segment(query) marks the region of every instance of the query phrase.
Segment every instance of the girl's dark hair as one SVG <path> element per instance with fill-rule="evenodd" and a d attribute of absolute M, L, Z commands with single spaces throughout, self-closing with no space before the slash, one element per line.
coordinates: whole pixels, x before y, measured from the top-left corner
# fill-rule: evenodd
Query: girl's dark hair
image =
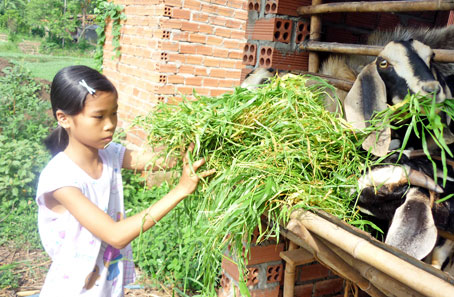
<path fill-rule="evenodd" d="M 117 94 L 115 86 L 103 75 L 96 70 L 86 66 L 70 66 L 62 69 L 56 74 L 52 82 L 50 95 L 53 114 L 56 119 L 56 113 L 59 109 L 68 115 L 75 115 L 81 112 L 84 106 L 87 94 L 89 93 L 88 89 L 78 83 L 84 80 L 88 86 L 96 91 L 100 91 L 111 92 Z M 45 145 L 50 151 L 53 156 L 65 149 L 68 144 L 69 139 L 66 130 L 59 125 L 44 141 Z"/>

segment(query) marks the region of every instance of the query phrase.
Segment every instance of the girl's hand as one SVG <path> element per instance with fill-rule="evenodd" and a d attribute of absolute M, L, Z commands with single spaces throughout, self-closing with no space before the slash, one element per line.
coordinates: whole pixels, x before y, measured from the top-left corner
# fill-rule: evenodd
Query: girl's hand
<path fill-rule="evenodd" d="M 179 182 L 180 183 L 176 186 L 188 195 L 194 192 L 197 187 L 199 180 L 212 174 L 215 173 L 215 169 L 208 170 L 200 173 L 196 175 L 196 171 L 205 163 L 205 159 L 201 159 L 192 163 L 192 169 L 189 163 L 189 152 L 192 152 L 195 144 L 191 143 L 187 151 L 183 160 L 183 168 L 182 175 Z"/>

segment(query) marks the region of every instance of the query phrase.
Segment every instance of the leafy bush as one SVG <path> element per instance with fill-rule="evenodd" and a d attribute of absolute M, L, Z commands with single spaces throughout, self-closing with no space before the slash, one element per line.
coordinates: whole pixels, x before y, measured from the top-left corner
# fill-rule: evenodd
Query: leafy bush
<path fill-rule="evenodd" d="M 193 218 L 185 207 L 190 203 L 197 203 L 193 197 L 189 197 L 184 204 L 180 204 L 148 231 L 132 242 L 135 264 L 152 279 L 171 287 L 181 293 L 189 291 L 199 291 L 202 287 L 199 281 L 198 270 L 201 241 L 204 235 L 199 225 L 193 223 Z M 130 209 L 132 213 L 137 213 L 153 204 L 170 191 L 170 186 L 166 182 L 159 187 L 147 188 L 143 177 L 130 171 L 123 170 L 125 209 Z"/>
<path fill-rule="evenodd" d="M 31 78 L 28 72 L 19 65 L 3 69 L 5 76 L 0 78 L 0 207 L 0 232 L 3 236 L 0 244 L 12 238 L 26 240 L 35 245 L 39 244 L 36 222 L 36 206 L 34 200 L 39 173 L 48 161 L 50 156 L 42 145 L 42 141 L 48 134 L 52 123 L 49 115 L 50 103 L 39 98 L 39 92 L 42 86 Z"/>

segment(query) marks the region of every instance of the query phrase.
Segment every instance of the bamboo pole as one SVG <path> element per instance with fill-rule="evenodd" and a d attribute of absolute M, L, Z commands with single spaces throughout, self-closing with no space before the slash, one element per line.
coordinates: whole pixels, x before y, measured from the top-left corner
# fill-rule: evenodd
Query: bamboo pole
<path fill-rule="evenodd" d="M 292 297 L 294 296 L 295 276 L 295 264 L 288 262 L 286 262 L 286 264 L 284 276 L 284 284 L 283 297 Z M 294 242 L 290 241 L 288 250 L 290 251 L 295 249 L 298 247 L 297 246 Z"/>
<path fill-rule="evenodd" d="M 320 39 L 321 35 L 322 24 L 321 20 L 321 16 L 316 15 L 312 15 L 310 21 L 310 37 L 309 39 L 313 41 L 317 41 Z M 316 73 L 319 69 L 319 58 L 318 53 L 314 52 L 309 52 L 308 65 L 308 71 Z M 318 5 L 322 3 L 322 0 L 312 0 L 312 5 Z"/>
<path fill-rule="evenodd" d="M 302 223 L 295 219 L 292 219 L 287 226 L 288 229 L 296 234 L 306 242 L 310 250 L 316 258 L 320 259 L 322 264 L 324 264 L 335 269 L 333 270 L 343 278 L 351 281 L 358 285 L 361 289 L 373 297 L 382 297 L 386 296 L 372 284 L 358 273 L 354 268 L 350 266 L 341 258 L 334 253 L 319 240 L 311 235 Z"/>
<path fill-rule="evenodd" d="M 300 49 L 308 51 L 315 51 L 335 53 L 344 54 L 367 55 L 372 56 L 376 56 L 383 50 L 384 46 L 370 45 L 346 44 L 334 42 L 309 41 L 304 43 L 300 47 Z M 433 49 L 435 54 L 434 61 L 441 62 L 454 62 L 454 50 L 442 49 Z"/>
<path fill-rule="evenodd" d="M 421 269 L 416 268 L 411 264 L 393 255 L 363 239 L 358 237 L 326 220 L 310 212 L 302 210 L 297 210 L 291 214 L 291 218 L 299 221 L 309 230 L 315 234 L 337 246 L 355 258 L 364 262 L 374 267 L 414 290 L 424 295 L 434 297 L 450 297 L 454 296 L 454 286 L 447 282 Z"/>
<path fill-rule="evenodd" d="M 439 0 L 437 1 L 404 1 L 392 2 L 388 1 L 356 2 L 333 3 L 316 5 L 312 4 L 312 6 L 302 6 L 296 9 L 299 15 L 309 15 L 342 12 L 400 12 L 423 11 L 441 11 L 454 9 L 454 1 L 450 0 Z"/>
<path fill-rule="evenodd" d="M 390 277 L 386 274 L 367 264 L 354 258 L 350 255 L 338 247 L 326 240 L 319 238 L 324 244 L 345 261 L 350 265 L 356 268 L 363 277 L 367 279 L 378 288 L 387 295 L 402 297 L 412 296 L 417 297 L 422 297 L 425 296 L 409 288 L 401 283 Z"/>

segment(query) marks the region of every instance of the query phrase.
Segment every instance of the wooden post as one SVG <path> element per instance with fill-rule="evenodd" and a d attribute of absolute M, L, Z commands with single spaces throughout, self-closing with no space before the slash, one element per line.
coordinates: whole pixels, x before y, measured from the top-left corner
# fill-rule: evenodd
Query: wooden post
<path fill-rule="evenodd" d="M 389 1 L 353 2 L 333 3 L 316 5 L 313 0 L 312 6 L 302 6 L 297 9 L 297 12 L 301 15 L 309 15 L 340 12 L 398 12 L 421 11 L 435 11 L 450 10 L 454 9 L 454 1 L 450 0 L 439 0 L 435 1 L 403 1 L 393 2 Z"/>
<path fill-rule="evenodd" d="M 355 268 L 348 265 L 343 259 L 338 256 L 319 240 L 311 235 L 310 233 L 300 221 L 292 218 L 286 228 L 296 234 L 305 241 L 311 250 L 315 257 L 321 259 L 320 263 L 326 263 L 330 267 L 332 267 L 337 274 L 343 278 L 351 281 L 358 285 L 361 289 L 373 297 L 384 297 L 386 296 L 371 283 L 360 275 Z"/>
<path fill-rule="evenodd" d="M 311 16 L 310 25 L 310 37 L 309 39 L 313 41 L 317 41 L 320 39 L 321 33 L 322 24 L 321 21 L 321 17 L 318 15 L 313 15 Z M 314 73 L 318 72 L 319 68 L 319 58 L 318 53 L 312 52 L 309 53 L 308 70 L 310 72 L 314 72 Z M 312 0 L 312 5 L 318 5 L 322 3 L 322 0 Z"/>
<path fill-rule="evenodd" d="M 295 275 L 296 266 L 306 264 L 315 261 L 315 258 L 308 252 L 304 249 L 299 247 L 291 240 L 288 251 L 282 252 L 280 254 L 281 258 L 285 261 L 285 266 L 286 266 L 285 270 L 284 279 L 283 297 L 294 297 Z"/>

